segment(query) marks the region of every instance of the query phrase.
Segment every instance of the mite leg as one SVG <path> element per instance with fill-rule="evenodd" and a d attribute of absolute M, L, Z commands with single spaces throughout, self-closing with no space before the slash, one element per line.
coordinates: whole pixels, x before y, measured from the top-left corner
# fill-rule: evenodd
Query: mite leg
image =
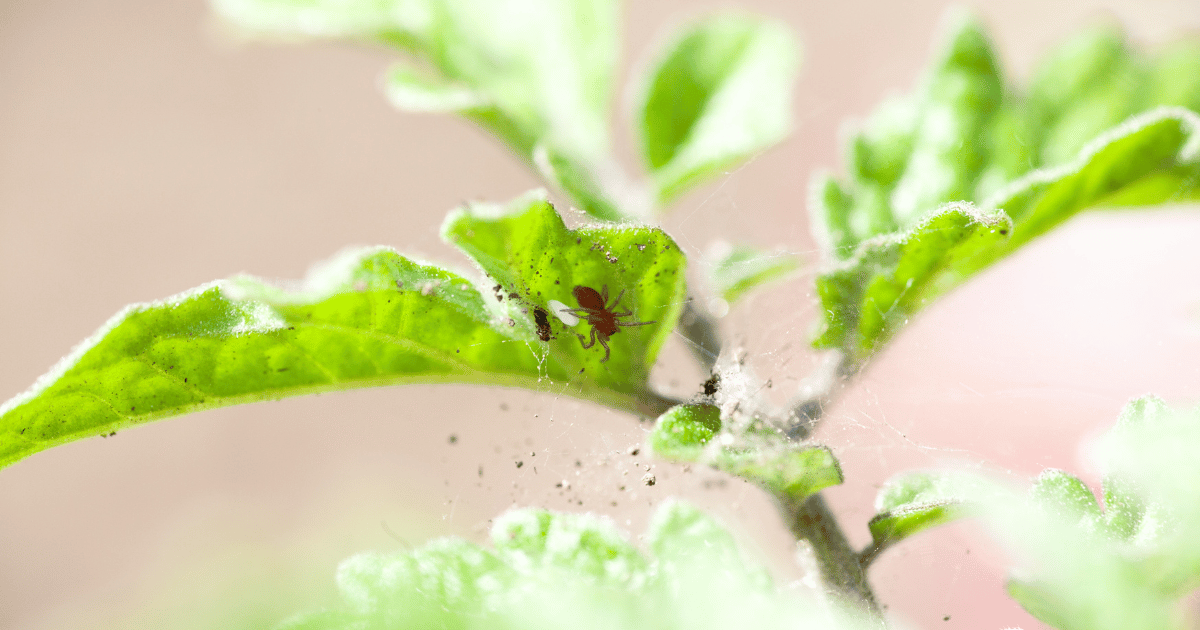
<path fill-rule="evenodd" d="M 601 361 L 601 363 L 609 361 L 610 356 L 610 349 L 607 343 L 607 336 L 602 334 L 597 337 L 597 338 L 605 350 L 605 357 Z"/>
<path fill-rule="evenodd" d="M 623 297 L 625 290 L 622 290 L 615 299 L 614 299 L 610 305 L 606 306 L 606 310 L 610 310 L 610 311 L 618 305 Z"/>
<path fill-rule="evenodd" d="M 596 337 L 596 331 L 594 327 L 591 332 L 591 338 L 589 342 L 585 344 L 583 341 L 583 335 L 578 335 L 583 349 L 589 349 L 594 346 Z"/>

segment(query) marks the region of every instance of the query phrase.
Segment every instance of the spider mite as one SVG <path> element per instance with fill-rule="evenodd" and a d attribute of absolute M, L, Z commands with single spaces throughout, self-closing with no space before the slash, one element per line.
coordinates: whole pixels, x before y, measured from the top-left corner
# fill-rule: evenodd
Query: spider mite
<path fill-rule="evenodd" d="M 607 342 L 610 337 L 618 332 L 621 327 L 639 326 L 656 323 L 654 321 L 642 322 L 621 322 L 621 318 L 632 316 L 632 312 L 627 308 L 620 312 L 613 311 L 619 304 L 624 292 L 619 293 L 611 304 L 607 304 L 608 298 L 607 285 L 603 286 L 601 292 L 589 287 L 577 285 L 572 292 L 580 308 L 569 309 L 570 313 L 584 317 L 592 327 L 590 339 L 587 343 L 583 343 L 583 336 L 579 335 L 583 349 L 590 349 L 598 340 L 605 350 L 605 357 L 600 362 L 606 362 L 610 356 L 610 349 Z"/>
<path fill-rule="evenodd" d="M 547 311 L 539 306 L 534 308 L 534 316 L 536 327 L 536 332 L 539 338 L 543 341 L 549 341 L 552 337 L 550 325 Z"/>

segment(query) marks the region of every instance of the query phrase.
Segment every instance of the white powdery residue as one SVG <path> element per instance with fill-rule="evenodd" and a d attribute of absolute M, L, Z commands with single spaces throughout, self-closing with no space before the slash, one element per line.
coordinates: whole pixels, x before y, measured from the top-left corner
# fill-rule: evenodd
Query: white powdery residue
<path fill-rule="evenodd" d="M 377 246 L 375 247 L 351 247 L 343 250 L 330 259 L 316 264 L 311 267 L 304 279 L 302 293 L 312 296 L 320 296 L 331 295 L 343 290 L 361 264 L 363 259 L 381 252 L 395 252 L 392 248 Z"/>
<path fill-rule="evenodd" d="M 288 324 L 273 308 L 263 302 L 247 302 L 238 305 L 242 317 L 241 321 L 230 329 L 231 334 L 237 335 L 251 333 L 264 333 L 286 328 Z"/>

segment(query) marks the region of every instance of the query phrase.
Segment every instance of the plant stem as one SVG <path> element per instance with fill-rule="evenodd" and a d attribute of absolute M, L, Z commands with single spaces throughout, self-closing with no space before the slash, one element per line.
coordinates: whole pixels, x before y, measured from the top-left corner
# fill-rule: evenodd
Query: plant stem
<path fill-rule="evenodd" d="M 865 568 L 859 561 L 859 556 L 850 545 L 835 517 L 820 494 L 815 494 L 799 501 L 789 497 L 780 497 L 779 506 L 787 521 L 790 531 L 799 539 L 807 541 L 814 551 L 823 583 L 840 598 L 876 619 L 882 619 L 882 613 L 867 579 Z"/>
<path fill-rule="evenodd" d="M 700 365 L 704 372 L 711 373 L 721 350 L 721 343 L 718 326 L 715 320 L 702 310 L 696 307 L 696 302 L 693 296 L 689 295 L 685 303 L 684 309 L 679 321 L 678 328 L 679 332 L 690 342 L 689 347 L 695 359 Z"/>
<path fill-rule="evenodd" d="M 792 533 L 799 540 L 807 541 L 812 547 L 823 584 L 841 598 L 877 620 L 882 620 L 882 612 L 867 579 L 866 569 L 869 563 L 868 555 L 861 555 L 852 548 L 835 516 L 822 496 L 818 493 L 799 500 L 791 497 L 779 497 L 779 507 Z M 850 364 L 844 353 L 834 350 L 828 354 L 816 372 L 802 383 L 798 396 L 791 404 L 791 422 L 786 431 L 788 438 L 799 441 L 806 439 L 814 431 L 827 408 L 842 389 L 846 381 L 857 372 L 856 366 Z"/>
<path fill-rule="evenodd" d="M 848 361 L 844 353 L 838 350 L 831 350 L 816 371 L 802 382 L 797 396 L 790 405 L 791 411 L 791 420 L 784 433 L 792 440 L 801 441 L 807 438 L 816 428 L 827 406 L 831 404 L 842 389 L 847 379 L 856 373 L 857 368 Z"/>

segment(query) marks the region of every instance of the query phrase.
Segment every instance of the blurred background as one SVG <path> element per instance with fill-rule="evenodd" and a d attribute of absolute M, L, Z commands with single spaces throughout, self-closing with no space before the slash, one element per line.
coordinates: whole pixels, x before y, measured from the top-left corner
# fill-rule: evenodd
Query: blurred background
<path fill-rule="evenodd" d="M 387 244 L 409 254 L 463 266 L 466 259 L 441 244 L 436 234 L 444 213 L 467 199 L 508 200 L 539 183 L 497 143 L 458 119 L 395 113 L 375 88 L 391 52 L 345 45 L 246 45 L 224 30 L 200 0 L 6 0 L 0 14 L 0 400 L 18 393 L 126 304 L 161 298 L 236 272 L 291 279 L 350 244 Z M 450 386 L 415 386 L 324 395 L 216 410 L 51 449 L 0 471 L 0 628 L 262 628 L 289 614 L 333 602 L 335 563 L 355 551 L 401 549 L 447 534 L 483 541 L 491 518 L 514 505 L 605 513 L 636 536 L 665 497 L 682 495 L 732 527 L 747 550 L 786 583 L 800 578 L 792 542 L 764 495 L 742 482 L 629 454 L 650 424 L 554 393 Z M 1097 481 L 1080 446 L 1110 427 L 1127 399 L 1153 391 L 1176 405 L 1200 400 L 1200 207 L 1081 216 L 941 301 L 907 329 L 846 393 L 819 432 L 843 460 L 848 483 L 826 492 L 853 540 L 864 544 L 875 491 L 890 474 L 913 467 L 985 464 L 1020 478 L 1057 466 Z M 744 348 L 755 370 L 780 390 L 792 389 L 817 363 L 805 340 L 815 321 L 811 282 L 817 260 L 805 210 L 807 178 L 817 167 L 840 170 L 839 129 L 893 92 L 911 89 L 930 52 L 946 2 L 658 1 L 627 6 L 625 77 L 672 25 L 709 9 L 734 6 L 782 18 L 796 29 L 805 47 L 792 139 L 683 200 L 663 222 L 691 257 L 698 257 L 716 237 L 787 250 L 806 259 L 800 276 L 755 293 L 724 319 L 730 349 Z M 882 555 L 871 578 L 890 613 L 916 628 L 1042 628 L 1003 594 L 1004 552 L 966 522 L 921 535 Z M 1200 30 L 1200 4 L 1192 0 L 1024 0 L 972 4 L 990 29 L 1011 82 L 1024 83 L 1036 58 L 1080 27 L 1100 21 L 1121 23 L 1136 43 L 1149 49 Z M 677 337 L 654 377 L 661 387 L 687 396 L 703 381 Z M 653 488 L 636 483 L 649 466 L 658 476 Z M 619 107 L 617 132 L 629 126 Z"/>

